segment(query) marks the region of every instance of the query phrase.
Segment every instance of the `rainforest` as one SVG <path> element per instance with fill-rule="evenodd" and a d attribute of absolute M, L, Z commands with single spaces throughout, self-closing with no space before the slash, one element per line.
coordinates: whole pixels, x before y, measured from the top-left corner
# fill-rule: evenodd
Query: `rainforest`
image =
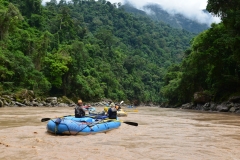
<path fill-rule="evenodd" d="M 40 0 L 0 0 L 0 94 L 4 95 L 18 92 L 24 89 L 33 90 L 38 97 L 55 96 L 66 96 L 70 98 L 78 97 L 86 101 L 96 101 L 106 98 L 117 100 L 137 101 L 139 103 L 160 103 L 167 102 L 175 104 L 190 102 L 195 92 L 203 92 L 211 96 L 214 101 L 221 101 L 232 95 L 239 94 L 240 58 L 239 52 L 240 13 L 238 9 L 240 2 L 236 1 L 223 2 L 219 0 L 209 0 L 206 9 L 215 16 L 221 17 L 222 22 L 218 24 L 212 24 L 210 29 L 204 31 L 197 35 L 184 30 L 175 29 L 162 22 L 157 22 L 145 16 L 135 15 L 125 12 L 120 2 L 112 4 L 105 0 L 74 0 L 70 1 L 62 0 L 58 3 L 54 0 L 42 5 Z"/>

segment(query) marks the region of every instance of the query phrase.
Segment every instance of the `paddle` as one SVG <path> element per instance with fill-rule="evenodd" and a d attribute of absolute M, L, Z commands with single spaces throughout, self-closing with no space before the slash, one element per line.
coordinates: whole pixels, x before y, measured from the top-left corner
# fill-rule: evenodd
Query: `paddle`
<path fill-rule="evenodd" d="M 138 110 L 123 110 L 126 112 L 138 112 Z"/>
<path fill-rule="evenodd" d="M 113 119 L 106 119 L 100 122 L 106 122 L 117 121 L 130 125 L 134 126 L 138 126 L 138 123 L 134 122 L 124 121 Z"/>
<path fill-rule="evenodd" d="M 43 118 L 42 117 L 41 122 L 44 122 L 50 120 L 52 118 Z"/>
<path fill-rule="evenodd" d="M 123 123 L 134 126 L 138 126 L 138 123 L 134 122 L 122 121 L 122 123 Z"/>
<path fill-rule="evenodd" d="M 138 123 L 134 122 L 124 121 L 113 119 L 106 119 L 102 121 L 100 121 L 100 123 L 104 122 L 102 123 L 106 122 L 117 121 L 130 125 L 134 126 L 138 126 Z"/>

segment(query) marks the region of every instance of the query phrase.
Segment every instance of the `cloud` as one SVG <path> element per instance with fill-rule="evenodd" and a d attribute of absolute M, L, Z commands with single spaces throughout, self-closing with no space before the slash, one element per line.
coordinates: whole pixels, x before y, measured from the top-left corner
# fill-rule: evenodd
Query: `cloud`
<path fill-rule="evenodd" d="M 207 0 L 140 0 L 142 1 L 136 0 L 108 0 L 112 3 L 115 3 L 120 1 L 124 5 L 127 1 L 137 8 L 142 10 L 143 6 L 147 4 L 157 4 L 161 5 L 164 10 L 165 10 L 170 14 L 176 14 L 180 13 L 184 15 L 186 17 L 192 20 L 195 20 L 201 23 L 207 24 L 209 25 L 214 22 L 217 23 L 221 22 L 220 21 L 220 18 L 211 16 L 208 14 L 202 12 L 203 9 L 206 9 L 207 4 Z"/>
<path fill-rule="evenodd" d="M 214 22 L 217 23 L 219 23 L 221 18 L 210 16 L 207 14 L 202 12 L 201 10 L 206 8 L 207 2 L 207 0 L 106 0 L 112 3 L 116 3 L 120 2 L 123 4 L 124 4 L 128 1 L 129 2 L 134 6 L 139 9 L 143 10 L 143 6 L 150 3 L 151 4 L 157 4 L 161 5 L 163 9 L 167 11 L 168 13 L 173 14 L 181 13 L 182 14 L 188 18 L 192 20 L 195 20 L 201 23 L 204 23 L 209 25 Z M 49 2 L 51 0 L 43 0 L 42 3 L 45 4 L 45 2 Z M 57 0 L 58 2 L 61 0 Z M 71 0 L 66 0 L 69 1 Z"/>

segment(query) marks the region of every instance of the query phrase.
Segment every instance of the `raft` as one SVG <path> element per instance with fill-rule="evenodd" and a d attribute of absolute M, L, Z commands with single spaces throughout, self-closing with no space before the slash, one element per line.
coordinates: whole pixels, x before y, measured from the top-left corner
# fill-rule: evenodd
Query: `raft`
<path fill-rule="evenodd" d="M 127 112 L 126 112 L 122 109 L 121 109 L 117 111 L 117 116 L 119 117 L 123 117 L 127 116 Z"/>
<path fill-rule="evenodd" d="M 47 131 L 50 133 L 60 135 L 85 135 L 98 133 L 103 132 L 107 132 L 111 130 L 116 129 L 120 127 L 121 123 L 119 120 L 113 119 L 96 119 L 98 120 L 89 117 L 79 118 L 72 117 L 70 116 L 71 117 L 58 118 L 49 120 L 48 124 L 47 125 Z"/>
<path fill-rule="evenodd" d="M 119 109 L 118 111 L 117 109 L 117 116 L 120 117 L 126 117 L 127 115 L 127 111 L 126 113 L 123 109 Z M 104 112 L 107 113 L 109 108 L 111 108 L 106 106 L 104 108 Z"/>

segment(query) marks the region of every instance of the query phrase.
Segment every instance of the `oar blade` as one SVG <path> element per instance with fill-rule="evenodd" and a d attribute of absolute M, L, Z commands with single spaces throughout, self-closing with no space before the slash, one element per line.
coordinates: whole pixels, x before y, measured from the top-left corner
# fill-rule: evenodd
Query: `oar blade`
<path fill-rule="evenodd" d="M 138 112 L 138 110 L 125 110 L 123 111 L 130 112 Z"/>
<path fill-rule="evenodd" d="M 129 125 L 138 126 L 138 123 L 134 122 L 123 121 L 125 122 L 122 122 Z"/>
<path fill-rule="evenodd" d="M 44 122 L 50 120 L 52 118 L 43 118 L 42 117 L 41 122 Z"/>

